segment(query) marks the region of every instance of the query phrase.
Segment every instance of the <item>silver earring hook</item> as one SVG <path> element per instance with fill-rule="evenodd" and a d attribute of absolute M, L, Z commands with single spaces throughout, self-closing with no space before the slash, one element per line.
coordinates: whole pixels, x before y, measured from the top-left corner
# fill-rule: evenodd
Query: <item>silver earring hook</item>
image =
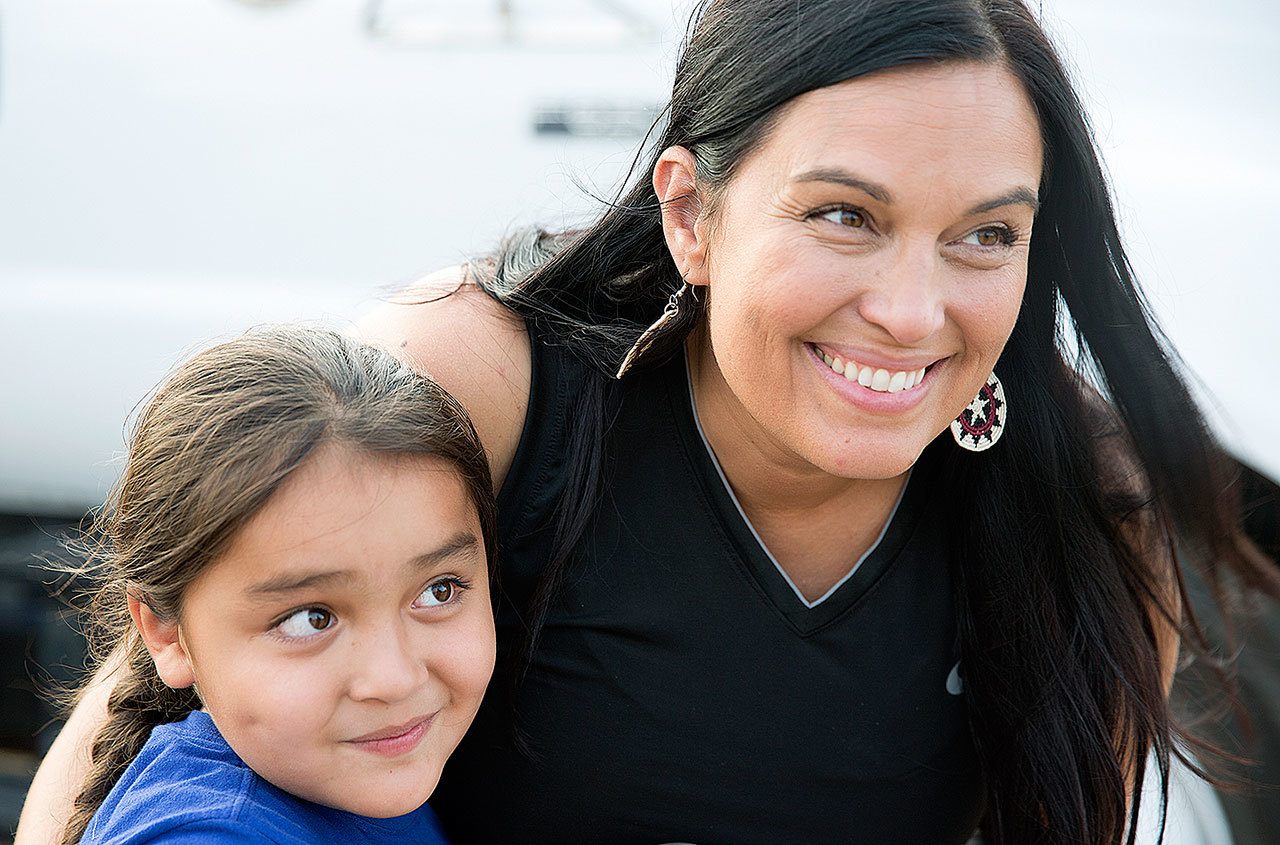
<path fill-rule="evenodd" d="M 696 294 L 692 293 L 693 287 L 685 280 L 679 290 L 671 294 L 661 314 L 655 322 L 645 329 L 626 354 L 614 378 L 621 379 L 634 363 L 649 347 L 655 337 L 679 318 L 681 302 L 687 293 L 696 304 Z"/>

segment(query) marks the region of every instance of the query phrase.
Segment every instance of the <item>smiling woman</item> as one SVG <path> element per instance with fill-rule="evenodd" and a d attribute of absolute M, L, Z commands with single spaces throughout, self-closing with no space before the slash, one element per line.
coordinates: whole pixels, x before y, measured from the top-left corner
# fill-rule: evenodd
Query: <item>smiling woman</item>
<path fill-rule="evenodd" d="M 711 226 L 681 225 L 699 215 L 694 153 L 675 147 L 659 158 L 655 177 L 660 198 L 667 201 L 667 237 L 686 283 L 707 287 L 712 318 L 690 361 L 699 402 L 717 410 L 703 414 L 707 436 L 720 455 L 728 439 L 771 444 L 773 471 L 760 482 L 773 486 L 779 472 L 828 478 L 848 496 L 864 495 L 850 480 L 877 482 L 903 476 L 927 445 L 956 417 L 989 377 L 1016 321 L 1027 279 L 1027 260 L 1043 154 L 1035 111 L 1015 77 L 1000 64 L 958 63 L 881 72 L 806 93 L 790 103 L 760 147 L 747 156 L 716 203 Z M 868 528 L 877 531 L 898 491 L 890 487 L 867 515 Z M 771 497 L 748 493 L 747 500 L 765 502 Z"/>

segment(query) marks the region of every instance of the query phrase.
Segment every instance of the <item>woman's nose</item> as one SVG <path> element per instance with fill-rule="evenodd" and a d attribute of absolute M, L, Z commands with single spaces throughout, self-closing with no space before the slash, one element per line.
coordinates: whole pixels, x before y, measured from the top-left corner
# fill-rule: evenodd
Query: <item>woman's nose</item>
<path fill-rule="evenodd" d="M 349 694 L 355 700 L 376 700 L 391 703 L 408 698 L 425 682 L 428 674 L 425 656 L 416 652 L 412 641 L 400 625 L 371 631 L 352 643 L 348 667 L 350 673 Z"/>
<path fill-rule="evenodd" d="M 903 245 L 870 281 L 858 303 L 858 310 L 863 319 L 882 328 L 901 346 L 910 346 L 921 343 L 943 327 L 945 311 L 942 293 L 941 260 L 934 245 L 916 242 Z"/>

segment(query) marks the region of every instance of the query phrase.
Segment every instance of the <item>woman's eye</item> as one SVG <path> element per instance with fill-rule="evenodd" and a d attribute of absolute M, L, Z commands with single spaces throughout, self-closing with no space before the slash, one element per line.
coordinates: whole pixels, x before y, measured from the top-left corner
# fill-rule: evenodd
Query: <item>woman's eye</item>
<path fill-rule="evenodd" d="M 306 608 L 293 613 L 280 622 L 276 627 L 284 637 L 292 639 L 302 639 L 314 636 L 330 628 L 335 620 L 332 613 L 322 608 Z"/>
<path fill-rule="evenodd" d="M 837 208 L 819 213 L 821 218 L 848 228 L 864 228 L 867 222 L 866 215 L 855 208 Z"/>
<path fill-rule="evenodd" d="M 445 578 L 434 582 L 426 587 L 419 596 L 416 604 L 423 607 L 439 607 L 455 601 L 461 592 L 462 586 L 457 579 Z"/>
<path fill-rule="evenodd" d="M 976 230 L 963 238 L 961 242 L 983 247 L 992 247 L 1012 243 L 1013 238 L 1009 230 L 999 227 L 985 227 Z"/>

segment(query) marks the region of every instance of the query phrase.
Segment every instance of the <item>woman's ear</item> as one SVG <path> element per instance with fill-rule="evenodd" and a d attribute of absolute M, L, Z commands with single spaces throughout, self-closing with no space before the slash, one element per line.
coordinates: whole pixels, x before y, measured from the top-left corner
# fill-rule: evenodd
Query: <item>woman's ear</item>
<path fill-rule="evenodd" d="M 192 665 L 184 644 L 181 639 L 178 623 L 163 620 L 153 612 L 149 606 L 131 592 L 127 597 L 129 612 L 162 681 L 172 689 L 185 689 L 194 685 L 195 677 Z"/>
<path fill-rule="evenodd" d="M 653 185 L 661 207 L 662 224 L 666 243 L 680 273 L 686 282 L 692 285 L 707 285 L 707 221 L 702 217 L 703 207 L 696 180 L 696 159 L 689 150 L 680 146 L 672 146 L 663 151 L 654 168 Z"/>

